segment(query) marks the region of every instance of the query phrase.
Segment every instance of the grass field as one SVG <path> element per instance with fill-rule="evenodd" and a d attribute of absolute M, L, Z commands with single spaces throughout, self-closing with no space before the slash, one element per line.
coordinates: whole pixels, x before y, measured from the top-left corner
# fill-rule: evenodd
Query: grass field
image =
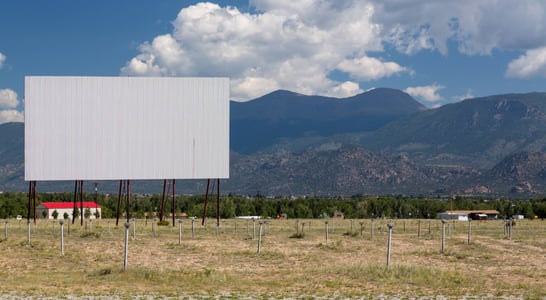
<path fill-rule="evenodd" d="M 546 297 L 546 222 L 539 220 L 518 220 L 510 237 L 502 221 L 472 221 L 470 244 L 468 241 L 468 222 L 451 221 L 446 224 L 444 251 L 442 255 L 442 223 L 438 220 L 394 220 L 390 264 L 387 268 L 388 220 L 373 220 L 373 237 L 371 220 L 328 220 L 328 241 L 326 241 L 326 225 L 324 220 L 267 220 L 262 229 L 261 249 L 258 255 L 259 221 L 239 219 L 222 220 L 219 229 L 211 218 L 205 228 L 196 219 L 192 238 L 192 220 L 183 220 L 181 243 L 179 224 L 166 226 L 152 226 L 152 222 L 139 219 L 129 229 L 127 266 L 124 271 L 125 228 L 123 219 L 116 228 L 114 220 L 96 220 L 83 226 L 64 224 L 64 255 L 61 255 L 60 228 L 58 221 L 38 220 L 36 225 L 32 224 L 29 244 L 26 220 L 19 221 L 12 219 L 7 224 L 7 240 L 5 235 L 6 219 L 0 222 L 0 298 L 36 297 L 63 298 L 83 297 L 150 298 L 427 298 L 517 298 L 534 299 Z"/>

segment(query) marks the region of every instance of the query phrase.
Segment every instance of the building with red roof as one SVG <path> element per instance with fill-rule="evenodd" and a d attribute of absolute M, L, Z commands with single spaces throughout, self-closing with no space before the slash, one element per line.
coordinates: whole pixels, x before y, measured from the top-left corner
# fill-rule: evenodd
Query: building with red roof
<path fill-rule="evenodd" d="M 49 219 L 55 219 L 54 215 L 57 214 L 57 219 L 72 219 L 73 215 L 74 203 L 72 202 L 43 202 L 36 207 L 36 213 L 37 217 L 41 217 Z M 85 217 L 87 213 L 89 215 L 85 218 L 92 219 L 100 219 L 102 215 L 101 206 L 94 202 L 83 202 L 84 216 Z M 76 202 L 76 209 L 81 210 L 80 202 Z"/>

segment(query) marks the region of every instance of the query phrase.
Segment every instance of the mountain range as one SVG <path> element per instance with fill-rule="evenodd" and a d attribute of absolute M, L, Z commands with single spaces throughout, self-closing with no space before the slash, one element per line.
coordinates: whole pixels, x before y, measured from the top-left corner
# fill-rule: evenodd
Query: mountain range
<path fill-rule="evenodd" d="M 230 179 L 222 181 L 222 191 L 226 193 L 276 195 L 325 195 L 332 196 L 362 194 L 440 195 L 453 194 L 504 197 L 527 197 L 546 193 L 546 93 L 509 94 L 470 99 L 432 109 L 426 108 L 406 93 L 394 89 L 379 88 L 344 99 L 299 94 L 288 91 L 279 90 L 247 102 L 230 102 L 230 142 L 231 148 Z M 26 190 L 23 178 L 24 160 L 24 127 L 22 123 L 0 124 L 0 190 Z M 205 185 L 202 181 L 186 180 L 176 184 L 180 193 L 204 193 Z M 133 185 L 135 192 L 160 192 L 160 182 L 146 181 Z M 55 191 L 70 191 L 71 183 L 44 183 L 43 189 Z M 102 191 L 116 191 L 116 182 L 100 182 Z"/>

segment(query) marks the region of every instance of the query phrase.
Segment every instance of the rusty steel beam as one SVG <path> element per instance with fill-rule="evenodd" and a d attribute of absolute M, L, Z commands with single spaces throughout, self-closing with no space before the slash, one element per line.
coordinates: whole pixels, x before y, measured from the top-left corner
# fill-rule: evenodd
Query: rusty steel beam
<path fill-rule="evenodd" d="M 32 181 L 29 181 L 28 201 L 27 221 L 28 224 L 30 221 L 31 214 L 31 210 L 32 192 Z"/>
<path fill-rule="evenodd" d="M 80 214 L 81 226 L 83 226 L 84 220 L 84 209 L 83 205 L 84 199 L 84 188 L 83 190 L 84 185 L 84 181 L 82 180 L 80 180 Z"/>
<path fill-rule="evenodd" d="M 207 185 L 205 197 L 204 208 L 203 212 L 202 225 L 204 225 L 206 216 L 208 200 L 208 196 L 210 184 L 210 179 L 207 179 Z"/>
<path fill-rule="evenodd" d="M 165 199 L 166 193 L 167 179 L 164 179 L 163 186 L 161 202 L 160 209 L 160 213 L 159 217 L 160 221 L 163 221 L 165 205 Z"/>
<path fill-rule="evenodd" d="M 175 195 L 175 179 L 172 179 L 172 225 L 174 228 L 175 224 L 175 210 L 176 206 Z"/>
<path fill-rule="evenodd" d="M 120 208 L 122 193 L 122 186 L 124 181 L 120 179 L 119 184 L 118 201 L 117 205 L 116 218 L 116 226 L 118 226 L 120 213 Z"/>
<path fill-rule="evenodd" d="M 216 209 L 217 227 L 221 226 L 220 225 L 220 179 L 217 179 L 217 199 L 216 203 L 217 205 Z"/>
<path fill-rule="evenodd" d="M 77 200 L 78 184 L 78 180 L 75 180 L 74 190 L 73 205 L 73 211 L 72 220 L 72 224 L 74 224 L 76 216 L 75 216 L 77 209 Z"/>
<path fill-rule="evenodd" d="M 130 180 L 126 180 L 126 189 L 127 187 L 126 196 L 126 207 L 127 223 L 129 223 L 130 219 Z"/>
<path fill-rule="evenodd" d="M 33 209 L 34 217 L 34 224 L 36 224 L 36 188 L 37 190 L 36 185 L 36 181 L 32 181 L 33 185 L 33 201 L 34 211 Z"/>

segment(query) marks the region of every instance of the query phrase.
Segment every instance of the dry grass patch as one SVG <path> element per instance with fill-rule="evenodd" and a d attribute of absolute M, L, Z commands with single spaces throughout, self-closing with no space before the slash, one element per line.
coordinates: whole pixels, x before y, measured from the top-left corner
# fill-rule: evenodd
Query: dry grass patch
<path fill-rule="evenodd" d="M 247 230 L 246 220 L 226 220 L 218 234 L 214 226 L 196 227 L 193 239 L 186 222 L 181 245 L 179 244 L 178 227 L 157 225 L 155 235 L 150 224 L 138 219 L 135 239 L 131 227 L 129 233 L 128 269 L 123 272 L 124 226 L 115 227 L 112 219 L 94 222 L 93 230 L 77 225 L 70 225 L 70 236 L 65 230 L 65 255 L 61 256 L 59 235 L 51 221 L 40 222 L 32 229 L 30 246 L 27 240 L 26 229 L 11 229 L 7 240 L 0 241 L 0 274 L 4 295 L 62 298 L 69 296 L 115 296 L 123 298 L 146 297 L 289 298 L 421 297 L 426 296 L 465 297 L 515 297 L 538 298 L 546 294 L 546 271 L 543 267 L 546 262 L 546 224 L 538 221 L 521 221 L 513 231 L 512 240 L 506 237 L 499 222 L 482 222 L 474 226 L 471 244 L 467 243 L 466 222 L 454 224 L 446 241 L 445 254 L 440 253 L 441 234 L 438 220 L 431 220 L 431 234 L 425 234 L 428 230 L 428 222 L 421 222 L 421 237 L 417 237 L 417 220 L 396 221 L 392 242 L 391 266 L 386 267 L 386 247 L 387 237 L 386 222 L 375 221 L 376 230 L 372 240 L 370 220 L 358 220 L 364 224 L 361 237 L 359 225 L 351 231 L 349 220 L 335 220 L 335 231 L 330 231 L 326 242 L 323 221 L 306 221 L 305 233 L 299 238 L 291 238 L 296 232 L 293 220 L 270 220 L 262 238 L 261 254 L 257 254 L 257 237 L 253 234 L 252 222 Z"/>

